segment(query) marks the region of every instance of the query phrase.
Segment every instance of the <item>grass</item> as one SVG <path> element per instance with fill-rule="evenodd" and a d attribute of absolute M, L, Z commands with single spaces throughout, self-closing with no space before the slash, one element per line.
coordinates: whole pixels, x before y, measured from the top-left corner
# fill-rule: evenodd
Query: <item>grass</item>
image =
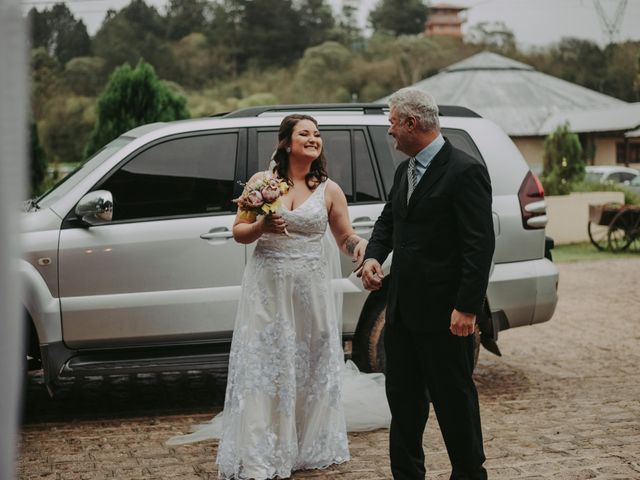
<path fill-rule="evenodd" d="M 576 244 L 556 245 L 552 251 L 553 261 L 556 263 L 570 263 L 586 261 L 607 260 L 614 259 L 633 258 L 640 259 L 640 253 L 625 252 L 615 253 L 608 251 L 599 251 L 590 243 L 578 243 Z"/>

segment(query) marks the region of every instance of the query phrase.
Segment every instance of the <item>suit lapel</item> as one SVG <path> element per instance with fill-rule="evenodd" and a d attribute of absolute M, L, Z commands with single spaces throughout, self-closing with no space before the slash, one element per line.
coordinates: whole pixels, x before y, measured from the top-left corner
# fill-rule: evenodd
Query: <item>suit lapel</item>
<path fill-rule="evenodd" d="M 450 156 L 451 146 L 447 139 L 439 152 L 432 160 L 426 171 L 418 183 L 410 199 L 408 206 L 409 211 L 419 199 L 429 192 L 429 191 L 438 181 L 446 171 L 446 167 L 449 161 Z M 406 197 L 407 189 L 405 186 L 405 199 Z M 406 178 L 404 174 L 405 184 L 407 183 Z"/>

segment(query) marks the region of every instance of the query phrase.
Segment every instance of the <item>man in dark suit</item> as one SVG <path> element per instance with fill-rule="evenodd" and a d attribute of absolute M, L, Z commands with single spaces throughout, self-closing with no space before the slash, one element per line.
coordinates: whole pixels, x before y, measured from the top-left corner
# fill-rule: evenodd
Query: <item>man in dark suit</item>
<path fill-rule="evenodd" d="M 397 480 L 425 479 L 425 472 L 422 438 L 429 412 L 429 403 L 433 404 L 452 466 L 451 480 L 486 479 L 478 397 L 472 377 L 474 345 L 473 335 L 476 318 L 482 311 L 495 242 L 491 209 L 492 197 L 490 179 L 485 165 L 451 145 L 440 133 L 437 104 L 429 94 L 415 89 L 402 89 L 390 97 L 390 135 L 394 137 L 397 149 L 411 157 L 398 166 L 389 199 L 375 225 L 360 273 L 366 288 L 373 291 L 381 288 L 384 275 L 381 265 L 393 249 L 393 258 L 389 280 L 385 335 L 386 371 L 386 389 L 392 415 L 390 434 L 390 455 L 393 477 Z"/>

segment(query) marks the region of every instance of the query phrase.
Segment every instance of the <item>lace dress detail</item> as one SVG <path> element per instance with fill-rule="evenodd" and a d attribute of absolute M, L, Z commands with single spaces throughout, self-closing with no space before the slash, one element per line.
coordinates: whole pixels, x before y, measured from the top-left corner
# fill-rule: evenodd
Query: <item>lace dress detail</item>
<path fill-rule="evenodd" d="M 260 238 L 244 273 L 241 296 L 231 348 L 228 379 L 218 456 L 219 477 L 223 479 L 253 479 L 288 478 L 293 470 L 322 468 L 349 460 L 344 409 L 341 395 L 343 362 L 340 331 L 333 304 L 329 272 L 323 258 L 321 241 L 327 228 L 328 218 L 324 197 L 325 183 L 320 184 L 307 200 L 294 210 L 282 209 L 289 235 L 265 234 Z"/>

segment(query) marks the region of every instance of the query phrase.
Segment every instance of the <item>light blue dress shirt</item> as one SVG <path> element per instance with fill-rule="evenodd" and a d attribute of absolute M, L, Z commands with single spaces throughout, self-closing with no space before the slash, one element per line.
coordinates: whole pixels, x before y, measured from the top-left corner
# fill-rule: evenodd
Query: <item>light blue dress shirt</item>
<path fill-rule="evenodd" d="M 445 141 L 442 135 L 440 133 L 433 141 L 416 155 L 416 184 L 418 183 L 426 171 L 431 162 L 444 145 Z"/>

